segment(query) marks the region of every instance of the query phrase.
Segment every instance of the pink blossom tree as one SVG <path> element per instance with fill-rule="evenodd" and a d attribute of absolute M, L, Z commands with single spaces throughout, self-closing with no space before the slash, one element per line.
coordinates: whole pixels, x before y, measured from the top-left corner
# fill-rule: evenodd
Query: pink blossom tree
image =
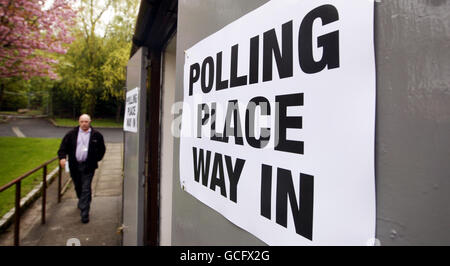
<path fill-rule="evenodd" d="M 72 7 L 71 2 L 74 0 L 54 0 L 52 3 L 48 0 L 0 0 L 0 79 L 14 77 L 27 79 L 38 76 L 42 77 L 46 76 L 52 79 L 56 79 L 58 77 L 52 69 L 57 62 L 54 55 L 52 59 L 51 54 L 64 54 L 66 50 L 63 45 L 71 43 L 73 39 L 70 34 L 70 29 L 75 23 L 75 19 L 76 13 Z"/>

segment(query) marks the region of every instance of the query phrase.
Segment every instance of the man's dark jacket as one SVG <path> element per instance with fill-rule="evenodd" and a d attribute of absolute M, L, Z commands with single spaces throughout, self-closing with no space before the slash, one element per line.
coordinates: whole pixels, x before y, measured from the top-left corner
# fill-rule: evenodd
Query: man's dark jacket
<path fill-rule="evenodd" d="M 63 139 L 61 143 L 60 147 L 58 151 L 58 155 L 59 159 L 65 159 L 67 154 L 69 157 L 69 166 L 72 177 L 73 176 L 77 175 L 78 163 L 76 159 L 76 155 L 77 139 L 79 130 L 79 126 L 78 126 L 68 132 Z M 89 142 L 88 153 L 86 161 L 87 165 L 87 172 L 94 172 L 98 166 L 98 162 L 102 159 L 104 155 L 106 150 L 103 137 L 101 133 L 91 127 L 91 132 Z"/>

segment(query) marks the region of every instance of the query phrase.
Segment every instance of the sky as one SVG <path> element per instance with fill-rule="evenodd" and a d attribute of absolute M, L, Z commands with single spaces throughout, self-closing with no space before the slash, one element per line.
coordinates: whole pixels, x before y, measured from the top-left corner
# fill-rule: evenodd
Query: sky
<path fill-rule="evenodd" d="M 104 35 L 106 27 L 107 24 L 113 19 L 114 15 L 114 11 L 112 7 L 109 7 L 103 14 L 100 20 L 101 21 L 97 26 L 95 31 L 97 35 L 102 36 Z M 54 0 L 43 0 L 44 2 L 44 10 L 50 8 L 54 2 Z M 101 7 L 105 6 L 106 2 L 106 0 L 94 0 L 97 6 Z M 73 6 L 76 8 L 80 7 L 81 0 L 73 0 L 74 4 Z M 98 9 L 97 14 L 100 12 Z"/>

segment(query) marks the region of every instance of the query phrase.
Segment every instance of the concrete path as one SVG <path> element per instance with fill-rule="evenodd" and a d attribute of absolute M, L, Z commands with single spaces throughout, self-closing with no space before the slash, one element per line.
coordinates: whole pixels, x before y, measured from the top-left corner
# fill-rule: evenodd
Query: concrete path
<path fill-rule="evenodd" d="M 0 136 L 7 136 L 20 137 L 24 136 L 28 137 L 47 138 L 63 138 L 64 136 L 71 128 L 56 127 L 46 119 L 42 118 L 35 118 L 33 119 L 18 119 L 10 121 L 6 123 L 0 123 Z M 123 129 L 119 128 L 100 128 L 98 129 L 104 137 L 105 142 L 110 143 L 118 143 L 123 142 Z"/>
<path fill-rule="evenodd" d="M 65 246 L 68 242 L 75 243 L 79 242 L 83 246 L 116 246 L 121 245 L 121 235 L 116 232 L 121 225 L 122 205 L 122 187 L 123 179 L 122 164 L 123 145 L 120 143 L 106 143 L 107 151 L 96 172 L 92 183 L 93 195 L 90 214 L 90 221 L 87 225 L 80 222 L 80 212 L 77 208 L 77 200 L 75 192 L 72 185 L 63 196 L 61 203 L 49 202 L 47 209 L 46 224 L 42 226 L 40 214 L 41 209 L 40 205 L 41 199 L 38 199 L 34 206 L 27 210 L 21 223 L 21 236 L 20 244 L 23 246 Z M 13 226 L 9 227 L 10 232 L 0 235 L 0 245 L 12 245 L 13 241 Z M 55 197 L 50 190 L 57 185 L 55 181 L 50 187 L 47 196 L 51 201 Z"/>

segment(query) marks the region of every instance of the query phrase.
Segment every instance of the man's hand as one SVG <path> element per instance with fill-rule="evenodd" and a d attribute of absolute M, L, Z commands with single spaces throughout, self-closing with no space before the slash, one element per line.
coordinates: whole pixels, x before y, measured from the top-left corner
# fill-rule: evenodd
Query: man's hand
<path fill-rule="evenodd" d="M 61 158 L 60 163 L 61 168 L 64 168 L 66 163 L 66 159 L 62 159 Z"/>

